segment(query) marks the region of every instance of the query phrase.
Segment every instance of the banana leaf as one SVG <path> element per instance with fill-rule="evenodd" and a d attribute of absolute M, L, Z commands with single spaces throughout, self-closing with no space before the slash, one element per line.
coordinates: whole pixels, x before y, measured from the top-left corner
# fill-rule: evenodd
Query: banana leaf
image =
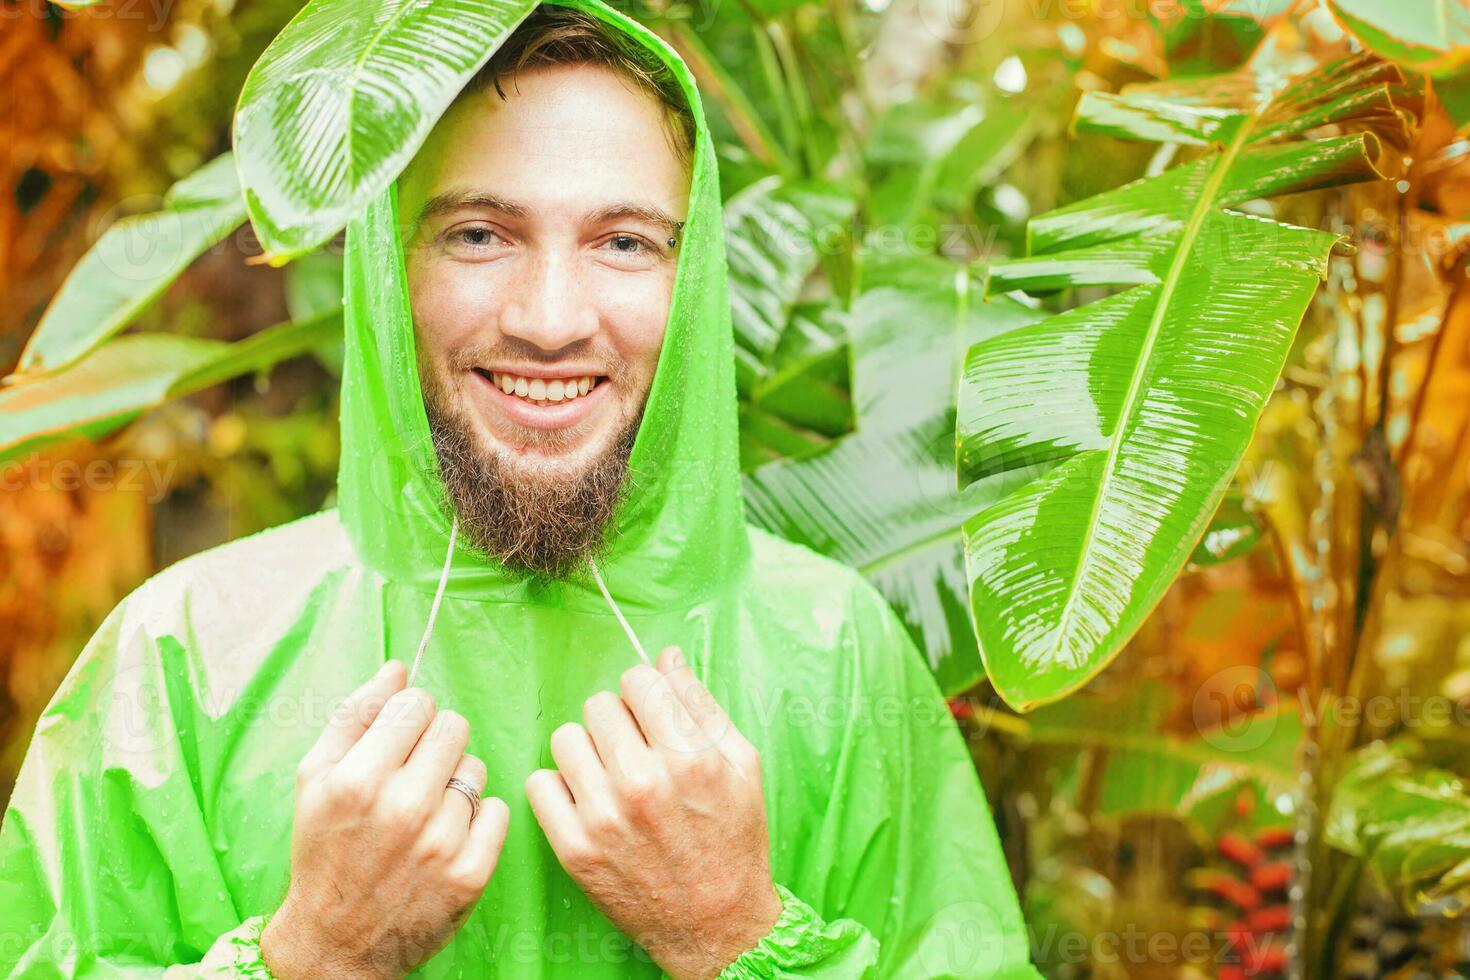
<path fill-rule="evenodd" d="M 856 432 L 804 457 L 770 462 L 745 477 L 746 512 L 754 525 L 856 568 L 883 594 L 900 616 L 946 694 L 964 690 L 984 676 L 965 599 L 966 585 L 960 530 L 966 518 L 1032 477 L 1030 472 L 1018 469 L 955 491 L 952 466 L 953 419 L 946 414 L 904 431 Z"/>
<path fill-rule="evenodd" d="M 457 93 L 535 6 L 534 0 L 391 0 L 367 4 L 351 0 L 310 0 L 282 31 L 252 68 L 241 93 L 234 121 L 234 145 L 250 218 L 274 264 L 282 264 L 324 243 L 392 180 L 411 159 Z"/>
<path fill-rule="evenodd" d="M 67 365 L 126 327 L 202 253 L 217 244 L 246 218 L 232 156 L 225 153 L 175 184 L 165 195 L 162 210 L 124 218 L 111 225 L 71 271 L 23 350 L 17 369 L 22 372 L 52 371 Z"/>
<path fill-rule="evenodd" d="M 836 184 L 816 180 L 795 181 L 772 175 L 734 194 L 725 205 L 724 214 L 732 322 L 735 331 L 737 379 L 743 394 L 772 373 L 771 359 L 776 352 L 806 285 L 826 257 L 835 255 L 856 206 L 855 198 Z"/>
<path fill-rule="evenodd" d="M 1406 736 L 1389 743 L 1376 742 L 1359 750 L 1334 789 L 1325 825 L 1326 840 L 1333 846 L 1368 861 L 1386 885 L 1410 911 L 1462 914 L 1470 907 L 1470 790 L 1458 776 L 1424 763 L 1420 744 Z"/>
<path fill-rule="evenodd" d="M 1330 64 L 1268 96 L 1257 73 L 1129 87 L 1120 94 L 1086 93 L 1079 104 L 1076 128 L 1143 140 L 1164 139 L 1200 147 L 1198 158 L 1032 220 L 1026 229 L 1030 256 L 993 265 L 987 291 L 1107 286 L 1125 287 L 1098 301 L 971 346 L 965 359 L 958 402 L 957 467 L 960 485 L 1039 463 L 1053 464 L 1046 474 L 968 521 L 964 530 L 971 605 L 987 674 L 1007 703 L 1023 711 L 1068 695 L 1102 670 L 1138 628 L 1186 562 L 1230 483 L 1339 236 L 1234 210 L 1254 199 L 1383 177 L 1375 165 L 1381 140 L 1367 130 L 1310 140 L 1301 135 L 1321 126 L 1403 133 L 1387 85 L 1403 80 L 1398 70 L 1367 55 Z"/>
<path fill-rule="evenodd" d="M 147 410 L 242 374 L 258 371 L 322 345 L 341 335 L 341 311 L 333 310 L 307 320 L 277 324 L 235 343 L 156 333 L 127 335 L 113 340 L 65 368 L 0 388 L 0 462 L 19 457 L 53 442 L 78 437 L 97 439 L 119 428 Z"/>
<path fill-rule="evenodd" d="M 1329 0 L 1327 6 L 1336 20 L 1370 50 L 1415 71 L 1421 71 L 1438 78 L 1447 78 L 1470 64 L 1470 7 L 1461 0 L 1422 0 L 1412 3 L 1391 3 L 1384 0 Z"/>
<path fill-rule="evenodd" d="M 959 352 L 979 338 L 997 336 L 1035 321 L 1039 313 L 1011 299 L 969 303 L 970 273 L 965 266 L 934 256 L 883 258 L 869 255 L 860 262 L 866 289 L 854 305 L 851 331 L 852 383 L 858 430 L 815 452 L 762 465 L 746 476 L 748 516 L 759 526 L 859 569 L 895 607 L 946 692 L 964 690 L 983 676 L 969 613 L 960 528 L 966 518 L 1036 475 L 1019 469 L 956 492 L 953 477 L 953 385 Z M 808 341 L 808 349 L 823 350 L 819 341 Z"/>

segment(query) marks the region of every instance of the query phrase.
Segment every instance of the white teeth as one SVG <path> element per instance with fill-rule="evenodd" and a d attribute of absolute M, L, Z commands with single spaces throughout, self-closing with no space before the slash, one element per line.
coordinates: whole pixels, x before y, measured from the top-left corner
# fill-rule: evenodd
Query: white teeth
<path fill-rule="evenodd" d="M 597 384 L 595 376 L 583 376 L 566 379 L 547 379 L 521 377 L 505 373 L 490 373 L 490 379 L 502 392 L 543 403 L 552 403 L 573 399 L 587 394 Z"/>

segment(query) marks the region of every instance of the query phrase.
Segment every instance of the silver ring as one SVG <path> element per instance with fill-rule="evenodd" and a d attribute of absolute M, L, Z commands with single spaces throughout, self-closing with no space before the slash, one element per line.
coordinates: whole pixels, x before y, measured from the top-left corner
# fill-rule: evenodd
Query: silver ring
<path fill-rule="evenodd" d="M 481 804 L 480 793 L 475 787 L 466 781 L 456 776 L 449 779 L 446 788 L 458 791 L 468 800 L 471 806 L 471 823 L 476 818 Z"/>

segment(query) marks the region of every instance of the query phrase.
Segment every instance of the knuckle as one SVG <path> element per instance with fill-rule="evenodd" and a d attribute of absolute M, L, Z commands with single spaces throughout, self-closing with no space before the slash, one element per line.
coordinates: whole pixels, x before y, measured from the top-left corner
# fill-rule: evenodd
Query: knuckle
<path fill-rule="evenodd" d="M 398 793 L 380 799 L 375 814 L 382 823 L 390 827 L 408 831 L 416 831 L 424 824 L 428 815 L 428 807 L 420 800 L 404 798 Z"/>
<path fill-rule="evenodd" d="M 465 865 L 453 868 L 445 877 L 446 884 L 449 889 L 465 899 L 472 899 L 480 894 L 489 883 L 492 867 L 489 863 Z"/>
<path fill-rule="evenodd" d="M 488 770 L 485 762 L 477 756 L 470 754 L 465 754 L 462 759 L 460 764 L 464 773 L 462 777 L 483 788 L 486 784 L 488 776 Z"/>
<path fill-rule="evenodd" d="M 435 717 L 436 722 L 442 726 L 441 733 L 446 740 L 453 742 L 467 742 L 470 734 L 469 723 L 462 715 L 450 709 L 446 709 L 437 713 Z"/>
<path fill-rule="evenodd" d="M 580 733 L 585 730 L 575 722 L 566 722 L 555 729 L 550 738 L 550 744 L 554 752 L 560 752 L 573 746 L 580 740 Z"/>
<path fill-rule="evenodd" d="M 440 833 L 425 833 L 419 840 L 417 851 L 421 858 L 432 863 L 441 863 L 446 862 L 458 852 L 458 843 L 446 834 Z"/>
<path fill-rule="evenodd" d="M 653 776 L 639 773 L 626 775 L 618 784 L 619 796 L 630 810 L 641 815 L 657 807 L 662 794 L 663 780 Z"/>
<path fill-rule="evenodd" d="M 577 876 L 588 874 L 598 869 L 602 863 L 602 851 L 589 840 L 579 840 L 565 844 L 559 857 L 568 872 Z"/>
<path fill-rule="evenodd" d="M 587 832 L 593 839 L 604 840 L 619 838 L 626 828 L 626 823 L 617 811 L 610 807 L 603 806 L 592 810 L 585 815 L 583 822 Z"/>
<path fill-rule="evenodd" d="M 599 691 L 588 698 L 584 704 L 584 712 L 588 717 L 601 713 L 605 713 L 620 701 L 619 696 L 611 691 Z"/>
<path fill-rule="evenodd" d="M 330 803 L 350 808 L 364 808 L 373 802 L 377 795 L 377 784 L 373 781 L 357 774 L 348 774 L 331 779 L 326 786 L 325 796 Z"/>

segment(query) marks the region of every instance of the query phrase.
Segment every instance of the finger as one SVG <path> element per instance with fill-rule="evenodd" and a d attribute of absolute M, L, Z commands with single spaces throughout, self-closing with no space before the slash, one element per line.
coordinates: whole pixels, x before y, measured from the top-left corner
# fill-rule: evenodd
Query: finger
<path fill-rule="evenodd" d="M 555 770 L 542 769 L 532 773 L 525 783 L 525 792 L 534 815 L 552 848 L 565 864 L 565 855 L 581 845 L 585 838 L 575 809 L 573 797 L 561 774 Z"/>
<path fill-rule="evenodd" d="M 405 761 L 436 713 L 433 697 L 422 688 L 413 687 L 403 689 L 392 696 L 357 743 L 349 750 L 339 766 L 345 776 L 353 774 L 361 776 L 371 773 L 389 773 L 402 767 Z"/>
<path fill-rule="evenodd" d="M 585 728 L 573 722 L 568 722 L 553 731 L 550 742 L 552 756 L 575 803 L 580 804 L 592 799 L 607 797 L 608 791 L 608 776 L 591 737 Z"/>
<path fill-rule="evenodd" d="M 675 692 L 701 732 L 705 743 L 730 750 L 725 753 L 736 762 L 736 755 L 753 749 L 715 698 L 696 676 L 677 645 L 662 650 L 657 662 L 668 686 Z"/>
<path fill-rule="evenodd" d="M 436 713 L 411 751 L 401 770 L 394 776 L 395 792 L 403 792 L 410 798 L 428 797 L 442 790 L 463 760 L 470 736 L 469 723 L 455 711 L 445 709 Z"/>
<path fill-rule="evenodd" d="M 652 747 L 671 751 L 688 752 L 707 746 L 698 725 L 686 709 L 679 696 L 667 682 L 666 675 L 646 664 L 639 664 L 624 672 L 621 678 L 621 688 L 623 699 Z"/>
<path fill-rule="evenodd" d="M 504 801 L 494 796 L 483 799 L 478 814 L 469 825 L 465 845 L 451 867 L 451 872 L 464 880 L 473 880 L 481 891 L 492 876 L 503 848 L 508 828 L 509 810 Z"/>
<path fill-rule="evenodd" d="M 443 839 L 456 841 L 456 846 L 462 846 L 471 828 L 472 820 L 476 818 L 474 808 L 464 793 L 457 789 L 448 787 L 446 778 L 442 794 L 442 804 L 431 819 L 429 833 L 441 835 Z M 450 775 L 467 783 L 473 787 L 477 797 L 482 796 L 486 784 L 487 772 L 484 762 L 474 755 L 463 755 Z"/>
<path fill-rule="evenodd" d="M 338 763 L 360 739 L 377 717 L 390 697 L 402 689 L 406 682 L 406 669 L 402 661 L 390 660 L 383 664 L 375 675 L 350 694 L 335 710 L 325 729 L 308 754 L 314 765 L 325 768 Z"/>
<path fill-rule="evenodd" d="M 584 705 L 584 722 L 605 770 L 615 780 L 644 768 L 652 761 L 649 747 L 634 717 L 620 695 L 604 691 L 590 697 Z"/>

